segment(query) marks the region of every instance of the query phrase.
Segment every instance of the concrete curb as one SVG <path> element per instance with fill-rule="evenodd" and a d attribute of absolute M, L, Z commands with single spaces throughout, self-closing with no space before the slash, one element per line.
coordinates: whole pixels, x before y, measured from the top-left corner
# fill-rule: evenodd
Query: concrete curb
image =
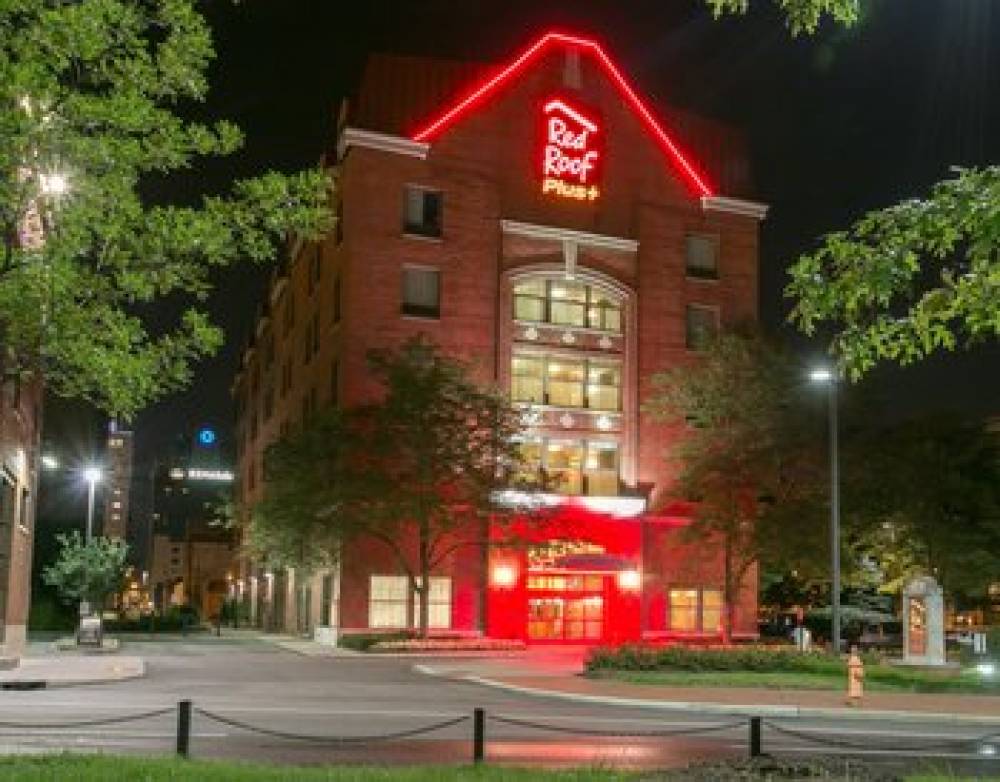
<path fill-rule="evenodd" d="M 145 677 L 148 669 L 144 660 L 139 660 L 137 668 L 127 673 L 93 678 L 45 678 L 41 677 L 9 678 L 0 678 L 0 690 L 8 691 L 23 690 L 52 689 L 82 686 L 119 683 Z"/>
<path fill-rule="evenodd" d="M 723 704 L 707 702 L 661 701 L 549 690 L 522 686 L 484 677 L 465 675 L 454 679 L 534 697 L 554 698 L 571 701 L 675 712 L 693 712 L 726 716 L 795 717 L 865 721 L 886 721 L 927 722 L 1000 726 L 1000 716 L 987 716 L 944 713 L 883 710 L 861 711 L 849 708 L 827 708 L 773 705 L 735 704 Z M 416 665 L 413 670 L 426 675 L 435 676 L 446 676 L 428 666 Z"/>

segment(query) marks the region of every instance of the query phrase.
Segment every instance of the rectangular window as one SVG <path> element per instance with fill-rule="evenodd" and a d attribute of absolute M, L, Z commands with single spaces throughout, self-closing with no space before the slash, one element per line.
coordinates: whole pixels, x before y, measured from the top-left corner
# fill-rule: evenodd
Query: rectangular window
<path fill-rule="evenodd" d="M 22 488 L 21 491 L 19 511 L 19 524 L 23 530 L 30 530 L 31 508 L 31 496 L 28 488 Z"/>
<path fill-rule="evenodd" d="M 403 267 L 402 313 L 406 315 L 434 318 L 440 317 L 440 274 L 439 270 L 416 267 Z"/>
<path fill-rule="evenodd" d="M 334 279 L 333 290 L 333 301 L 332 305 L 333 315 L 333 321 L 335 325 L 340 322 L 342 315 L 342 285 L 339 273 Z"/>
<path fill-rule="evenodd" d="M 408 624 L 408 609 L 409 584 L 407 576 L 371 575 L 370 580 L 369 609 L 369 627 L 375 629 L 399 629 L 406 628 Z"/>
<path fill-rule="evenodd" d="M 687 235 L 685 242 L 685 249 L 686 271 L 687 276 L 703 279 L 718 279 L 718 241 L 716 237 L 701 235 Z"/>
<path fill-rule="evenodd" d="M 618 332 L 622 331 L 621 324 L 621 307 L 618 300 L 592 287 L 589 291 L 590 297 L 588 309 L 588 327 L 596 329 Z"/>
<path fill-rule="evenodd" d="M 587 292 L 586 285 L 560 281 L 551 285 L 550 294 L 550 322 L 557 325 L 586 326 Z"/>
<path fill-rule="evenodd" d="M 671 589 L 669 593 L 669 625 L 671 630 L 690 632 L 694 632 L 699 629 L 698 620 L 698 590 L 692 589 Z"/>
<path fill-rule="evenodd" d="M 404 209 L 403 228 L 405 233 L 415 234 L 423 236 L 438 237 L 442 236 L 442 194 L 438 191 L 415 186 L 406 186 L 404 193 Z"/>
<path fill-rule="evenodd" d="M 547 473 L 553 480 L 553 488 L 561 494 L 576 495 L 581 494 L 582 484 L 581 468 L 583 463 L 583 447 L 580 442 L 572 441 L 553 441 L 546 442 L 545 455 L 545 469 Z"/>
<path fill-rule="evenodd" d="M 452 589 L 450 577 L 438 577 L 430 576 L 428 615 L 428 628 L 433 629 L 449 629 L 451 625 L 451 613 Z M 414 625 L 419 627 L 419 620 L 421 605 L 421 595 L 416 593 L 414 603 Z"/>
<path fill-rule="evenodd" d="M 544 360 L 540 357 L 515 355 L 512 359 L 512 400 L 540 404 L 544 404 Z"/>
<path fill-rule="evenodd" d="M 721 629 L 723 602 L 722 592 L 717 589 L 671 589 L 669 593 L 669 609 L 668 624 L 670 629 L 683 632 L 693 632 L 716 633 Z"/>
<path fill-rule="evenodd" d="M 513 290 L 514 312 L 514 319 L 538 322 L 545 322 L 546 315 L 547 284 L 545 280 L 536 278 L 516 285 Z"/>
<path fill-rule="evenodd" d="M 686 307 L 686 348 L 695 351 L 703 351 L 707 349 L 717 336 L 719 329 L 719 313 L 716 307 L 691 304 Z"/>
<path fill-rule="evenodd" d="M 581 361 L 550 359 L 547 361 L 546 384 L 546 403 L 551 405 L 569 407 L 584 407 L 584 391 L 585 363 Z"/>
<path fill-rule="evenodd" d="M 344 215 L 343 200 L 338 200 L 335 209 L 335 241 L 338 246 L 343 242 L 344 234 L 344 226 L 343 228 Z"/>
<path fill-rule="evenodd" d="M 618 496 L 618 486 L 619 467 L 618 462 L 618 447 L 617 443 L 589 442 L 587 446 L 587 454 L 584 469 L 584 493 L 590 496 Z"/>
<path fill-rule="evenodd" d="M 591 409 L 610 411 L 618 411 L 620 406 L 621 371 L 620 364 L 588 362 L 587 381 L 587 407 Z"/>

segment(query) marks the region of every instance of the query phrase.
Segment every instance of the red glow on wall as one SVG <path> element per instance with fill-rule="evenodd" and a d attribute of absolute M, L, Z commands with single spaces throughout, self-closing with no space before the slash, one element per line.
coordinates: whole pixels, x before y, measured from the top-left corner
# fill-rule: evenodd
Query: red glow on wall
<path fill-rule="evenodd" d="M 710 196 L 714 194 L 703 177 L 682 152 L 604 51 L 595 41 L 558 32 L 549 32 L 540 38 L 515 59 L 495 75 L 482 83 L 457 103 L 412 134 L 412 140 L 420 142 L 430 142 L 465 115 L 481 106 L 496 91 L 519 74 L 547 48 L 551 45 L 571 46 L 590 52 L 598 61 L 627 102 L 638 115 L 659 145 L 699 196 Z"/>
<path fill-rule="evenodd" d="M 553 98 L 544 102 L 541 111 L 540 123 L 542 192 L 561 197 L 589 201 L 595 201 L 601 194 L 598 185 L 603 154 L 601 147 L 601 129 L 593 114 L 563 98 Z"/>

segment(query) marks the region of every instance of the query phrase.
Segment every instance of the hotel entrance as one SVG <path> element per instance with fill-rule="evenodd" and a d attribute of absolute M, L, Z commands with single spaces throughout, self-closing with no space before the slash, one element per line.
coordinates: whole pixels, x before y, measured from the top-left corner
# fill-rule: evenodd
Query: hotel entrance
<path fill-rule="evenodd" d="M 527 580 L 528 598 L 528 620 L 527 635 L 529 641 L 578 642 L 597 642 L 605 637 L 607 578 L 606 574 L 547 573 L 529 575 Z"/>

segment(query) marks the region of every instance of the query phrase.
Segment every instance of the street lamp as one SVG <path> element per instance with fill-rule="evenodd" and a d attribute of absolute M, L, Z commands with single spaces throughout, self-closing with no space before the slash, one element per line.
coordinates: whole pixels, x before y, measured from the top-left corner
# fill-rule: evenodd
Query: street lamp
<path fill-rule="evenodd" d="M 834 372 L 826 367 L 818 367 L 810 371 L 809 378 L 812 383 L 827 385 L 828 392 L 831 494 L 830 514 L 831 564 L 832 577 L 831 592 L 831 632 L 833 653 L 837 654 L 840 649 L 841 618 L 840 613 L 840 587 L 841 577 L 840 554 L 840 498 L 839 475 L 838 420 L 837 378 Z"/>
<path fill-rule="evenodd" d="M 102 478 L 102 470 L 98 467 L 94 466 L 86 467 L 83 473 L 84 477 L 88 484 L 88 508 L 86 532 L 86 542 L 88 543 L 92 540 L 93 532 L 93 523 L 95 496 L 95 486 Z"/>

